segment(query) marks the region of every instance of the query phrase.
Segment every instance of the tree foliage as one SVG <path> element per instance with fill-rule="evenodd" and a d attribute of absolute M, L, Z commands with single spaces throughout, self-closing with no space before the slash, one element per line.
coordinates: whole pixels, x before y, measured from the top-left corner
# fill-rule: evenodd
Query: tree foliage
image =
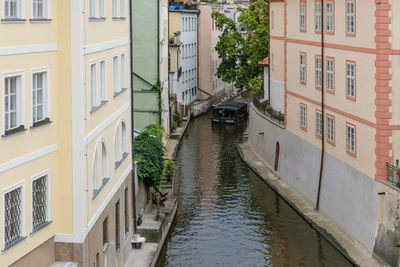
<path fill-rule="evenodd" d="M 142 179 L 146 187 L 159 187 L 162 176 L 164 165 L 164 146 L 157 137 L 150 136 L 147 132 L 142 133 L 134 139 L 135 155 L 135 160 L 137 163 L 137 174 L 139 179 Z"/>
<path fill-rule="evenodd" d="M 166 134 L 164 127 L 159 124 L 152 124 L 147 126 L 146 125 L 144 132 L 145 132 L 150 135 L 152 135 L 158 138 L 160 142 L 162 142 L 163 138 Z"/>
<path fill-rule="evenodd" d="M 262 84 L 261 76 L 263 69 L 257 64 L 262 60 L 268 56 L 268 38 L 269 34 L 268 25 L 268 3 L 263 0 L 251 3 L 247 8 L 238 7 L 238 11 L 241 13 L 238 19 L 238 26 L 233 20 L 218 12 L 213 12 L 212 17 L 215 21 L 217 29 L 222 32 L 215 48 L 219 55 L 221 62 L 218 68 L 217 76 L 227 82 L 233 82 L 235 86 L 240 89 L 252 89 L 255 94 L 263 88 L 258 85 Z"/>

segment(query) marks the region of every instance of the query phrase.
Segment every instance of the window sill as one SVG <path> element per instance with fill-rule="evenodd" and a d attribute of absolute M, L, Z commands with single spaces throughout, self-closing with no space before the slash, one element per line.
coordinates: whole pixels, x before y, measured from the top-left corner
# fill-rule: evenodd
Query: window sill
<path fill-rule="evenodd" d="M 4 18 L 6 19 L 2 19 L 1 22 L 4 24 L 10 24 L 25 23 L 26 21 L 26 19 L 14 18 Z"/>
<path fill-rule="evenodd" d="M 113 97 L 116 97 L 128 89 L 126 88 L 121 88 L 121 90 L 117 92 L 114 92 Z"/>
<path fill-rule="evenodd" d="M 117 169 L 127 157 L 129 154 L 130 153 L 125 153 L 127 152 L 123 153 L 122 158 L 118 161 L 115 162 L 115 169 Z"/>
<path fill-rule="evenodd" d="M 117 21 L 122 21 L 126 20 L 126 17 L 112 17 L 112 20 Z"/>
<path fill-rule="evenodd" d="M 48 23 L 52 21 L 52 19 L 42 18 L 33 18 L 29 20 L 31 23 Z"/>
<path fill-rule="evenodd" d="M 26 239 L 26 236 L 22 236 L 20 237 L 4 247 L 5 248 L 1 251 L 4 252 L 8 250 L 16 245 Z"/>
<path fill-rule="evenodd" d="M 30 129 L 34 129 L 39 128 L 42 126 L 44 126 L 51 123 L 53 122 L 51 120 L 50 122 L 50 118 L 46 118 L 40 121 L 34 122 L 32 126 L 31 125 Z"/>
<path fill-rule="evenodd" d="M 6 130 L 4 134 L 3 133 L 2 137 L 7 137 L 15 135 L 19 133 L 21 133 L 27 130 L 28 129 L 25 129 L 24 125 L 20 125 L 19 127 L 9 130 Z"/>
<path fill-rule="evenodd" d="M 51 221 L 47 221 L 45 222 L 39 226 L 34 229 L 33 230 L 30 234 L 31 235 L 32 235 L 39 231 L 47 226 L 53 222 Z"/>
<path fill-rule="evenodd" d="M 96 111 L 106 104 L 108 101 L 109 100 L 102 100 L 100 104 L 101 105 L 96 106 L 92 106 L 91 111 L 90 109 L 90 113 L 92 113 Z"/>
<path fill-rule="evenodd" d="M 93 22 L 100 21 L 104 21 L 107 19 L 104 17 L 89 17 L 89 21 Z"/>
<path fill-rule="evenodd" d="M 97 196 L 105 186 L 106 184 L 110 179 L 111 178 L 103 178 L 102 184 L 100 188 L 98 189 L 94 189 L 93 191 L 93 195 L 92 199 L 95 199 Z"/>

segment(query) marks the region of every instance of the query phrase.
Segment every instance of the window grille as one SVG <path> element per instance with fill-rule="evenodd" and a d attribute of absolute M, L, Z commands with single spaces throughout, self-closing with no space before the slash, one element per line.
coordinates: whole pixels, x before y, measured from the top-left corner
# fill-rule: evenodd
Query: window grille
<path fill-rule="evenodd" d="M 9 247 L 17 240 L 22 237 L 22 187 L 13 190 L 5 194 L 4 199 L 4 228 L 5 226 L 4 233 L 4 237 L 5 247 Z"/>
<path fill-rule="evenodd" d="M 35 229 L 47 222 L 47 211 L 48 207 L 47 196 L 47 176 L 43 176 L 33 181 L 32 186 L 32 204 L 33 214 L 32 212 L 33 220 L 33 229 Z"/>

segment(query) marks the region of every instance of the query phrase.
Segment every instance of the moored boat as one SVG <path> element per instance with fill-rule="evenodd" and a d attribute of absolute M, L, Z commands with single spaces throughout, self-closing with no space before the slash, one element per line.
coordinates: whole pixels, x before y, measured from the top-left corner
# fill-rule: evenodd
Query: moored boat
<path fill-rule="evenodd" d="M 244 103 L 228 101 L 226 101 L 214 107 L 213 108 L 211 120 L 213 123 L 232 124 L 236 124 L 247 119 L 248 115 L 248 104 Z"/>

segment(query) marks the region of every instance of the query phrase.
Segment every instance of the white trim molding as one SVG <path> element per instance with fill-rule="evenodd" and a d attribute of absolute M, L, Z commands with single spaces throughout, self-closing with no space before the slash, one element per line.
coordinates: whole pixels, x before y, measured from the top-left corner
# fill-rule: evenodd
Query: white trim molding
<path fill-rule="evenodd" d="M 32 45 L 20 46 L 4 47 L 0 47 L 0 56 L 15 55 L 22 54 L 35 53 L 46 52 L 50 52 L 57 51 L 58 49 L 58 45 L 56 44 L 43 44 L 41 45 Z"/>
<path fill-rule="evenodd" d="M 14 168 L 31 161 L 47 155 L 56 151 L 57 151 L 57 145 L 55 144 L 36 151 L 32 153 L 23 156 L 9 161 L 2 164 L 0 164 L 0 173 L 4 172 L 10 169 Z"/>
<path fill-rule="evenodd" d="M 130 106 L 129 103 L 126 103 L 126 104 L 116 111 L 115 113 L 105 120 L 98 126 L 87 135 L 85 139 L 85 144 L 86 146 L 95 139 L 96 135 L 97 136 L 106 128 L 121 116 L 124 112 L 128 110 Z"/>
<path fill-rule="evenodd" d="M 107 42 L 94 44 L 83 47 L 83 53 L 84 55 L 98 52 L 114 48 L 126 45 L 130 44 L 129 43 L 129 38 L 123 38 L 125 39 L 120 39 Z"/>

